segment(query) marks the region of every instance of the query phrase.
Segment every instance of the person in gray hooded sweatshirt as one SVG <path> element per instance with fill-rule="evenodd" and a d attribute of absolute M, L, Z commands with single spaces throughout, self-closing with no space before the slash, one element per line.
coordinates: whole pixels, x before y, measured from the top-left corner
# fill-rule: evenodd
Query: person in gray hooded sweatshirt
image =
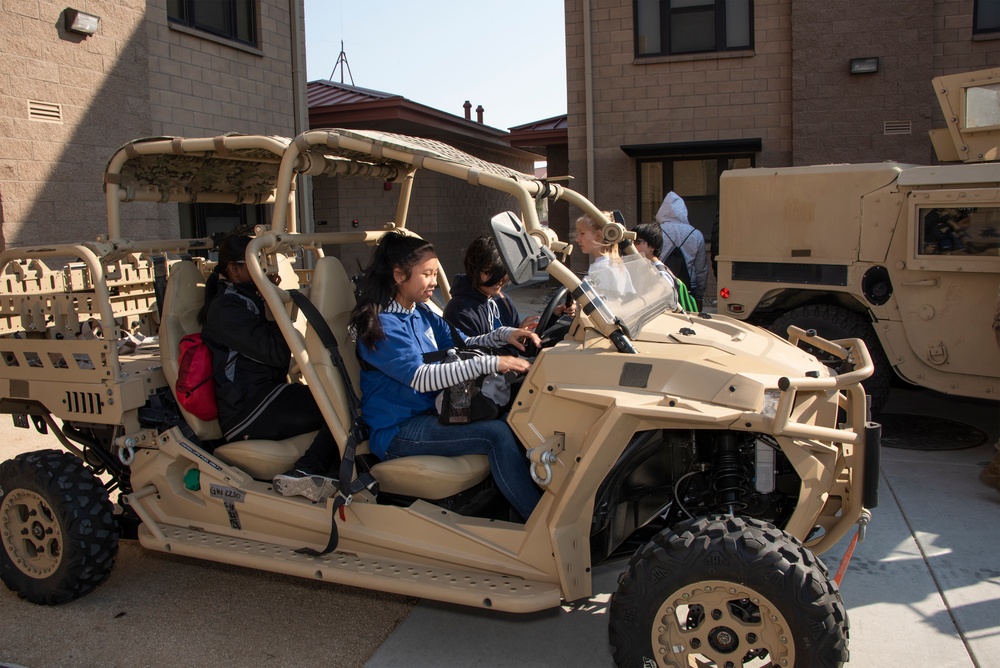
<path fill-rule="evenodd" d="M 690 278 L 689 292 L 696 299 L 700 310 L 702 304 L 707 283 L 708 261 L 705 251 L 705 241 L 702 233 L 689 223 L 687 208 L 682 198 L 672 191 L 667 194 L 655 216 L 663 235 L 663 249 L 659 258 L 666 264 L 666 259 L 675 248 L 681 249 Z"/>

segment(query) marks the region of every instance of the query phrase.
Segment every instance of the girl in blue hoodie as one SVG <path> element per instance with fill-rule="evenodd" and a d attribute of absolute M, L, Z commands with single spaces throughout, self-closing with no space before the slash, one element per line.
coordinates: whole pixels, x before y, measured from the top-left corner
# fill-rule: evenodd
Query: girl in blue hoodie
<path fill-rule="evenodd" d="M 441 390 L 490 372 L 526 372 L 531 364 L 525 359 L 508 355 L 489 355 L 447 363 L 424 363 L 423 355 L 454 347 L 450 326 L 426 306 L 437 284 L 438 259 L 432 245 L 419 238 L 389 232 L 380 241 L 362 278 L 359 300 L 351 316 L 350 326 L 361 361 L 362 413 L 371 429 L 370 450 L 382 460 L 414 455 L 455 456 L 469 454 L 487 454 L 496 484 L 518 514 L 527 520 L 542 493 L 530 477 L 525 451 L 505 421 L 499 419 L 478 421 L 460 425 L 440 425 L 434 412 L 435 398 Z M 535 333 L 522 328 L 502 327 L 485 335 L 462 339 L 471 345 L 494 347 L 508 344 L 522 350 L 525 340 L 540 341 Z"/>

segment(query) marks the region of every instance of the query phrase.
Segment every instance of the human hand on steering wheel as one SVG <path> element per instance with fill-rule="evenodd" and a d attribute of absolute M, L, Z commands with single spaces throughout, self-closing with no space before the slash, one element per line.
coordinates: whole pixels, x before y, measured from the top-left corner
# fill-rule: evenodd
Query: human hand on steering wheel
<path fill-rule="evenodd" d="M 571 318 L 575 317 L 577 308 L 577 302 L 570 297 L 567 297 L 566 303 L 560 304 L 554 308 L 553 313 L 556 318 L 564 316 Z"/>
<path fill-rule="evenodd" d="M 553 345 L 563 337 L 568 327 L 564 325 L 553 324 L 563 315 L 575 318 L 576 310 L 576 301 L 567 300 L 568 290 L 564 287 L 560 287 L 550 299 L 539 318 L 536 330 L 541 334 L 541 342 L 534 345 L 529 345 L 526 351 L 527 356 L 534 357 L 539 353 L 540 348 Z M 545 337 L 547 332 L 551 333 L 551 337 Z"/>
<path fill-rule="evenodd" d="M 507 336 L 506 342 L 523 352 L 525 351 L 525 342 L 530 342 L 536 346 L 540 345 L 540 340 L 539 336 L 530 330 L 522 328 L 516 328 Z"/>

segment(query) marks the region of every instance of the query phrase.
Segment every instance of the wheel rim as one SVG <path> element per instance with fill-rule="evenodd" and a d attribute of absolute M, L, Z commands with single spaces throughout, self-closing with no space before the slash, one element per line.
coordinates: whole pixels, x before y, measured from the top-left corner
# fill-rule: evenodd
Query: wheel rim
<path fill-rule="evenodd" d="M 14 565 L 27 575 L 34 578 L 43 578 L 52 574 L 61 564 L 63 539 L 60 526 L 50 505 L 39 495 L 28 490 L 18 489 L 7 494 L 0 506 L 0 534 L 4 548 Z"/>
<path fill-rule="evenodd" d="M 677 590 L 667 597 L 655 615 L 651 638 L 660 666 L 682 668 L 691 666 L 725 668 L 760 668 L 795 665 L 794 644 L 785 618 L 774 604 L 752 588 L 731 582 L 708 580 L 693 583 Z"/>

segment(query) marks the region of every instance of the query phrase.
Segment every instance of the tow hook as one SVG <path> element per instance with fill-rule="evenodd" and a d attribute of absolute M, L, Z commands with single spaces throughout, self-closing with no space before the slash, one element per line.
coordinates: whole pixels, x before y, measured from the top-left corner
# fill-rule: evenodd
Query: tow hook
<path fill-rule="evenodd" d="M 124 439 L 124 445 L 118 445 L 118 457 L 122 464 L 129 467 L 135 460 L 135 453 L 136 439 L 132 437 L 128 437 Z"/>
<path fill-rule="evenodd" d="M 527 455 L 531 463 L 530 468 L 530 473 L 533 480 L 540 486 L 545 487 L 551 482 L 552 476 L 551 464 L 558 462 L 557 456 L 549 450 L 540 448 L 533 448 L 528 451 Z M 543 467 L 545 473 L 544 477 L 539 476 L 535 468 L 539 466 Z"/>
<path fill-rule="evenodd" d="M 539 486 L 545 487 L 552 481 L 551 465 L 558 461 L 558 454 L 565 449 L 565 432 L 555 432 L 540 445 L 527 451 L 527 456 L 530 462 L 529 470 L 532 478 Z M 544 477 L 540 476 L 537 471 L 537 466 L 544 470 Z"/>

